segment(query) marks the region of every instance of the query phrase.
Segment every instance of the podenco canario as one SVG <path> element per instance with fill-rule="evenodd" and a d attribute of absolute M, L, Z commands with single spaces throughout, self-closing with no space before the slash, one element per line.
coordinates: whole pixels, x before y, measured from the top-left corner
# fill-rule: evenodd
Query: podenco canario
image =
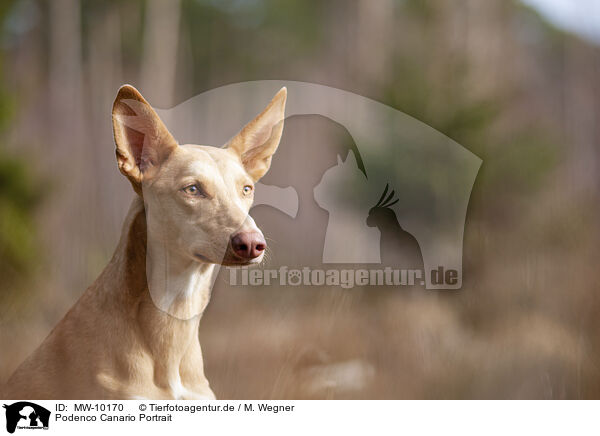
<path fill-rule="evenodd" d="M 125 85 L 119 89 L 112 113 L 118 167 L 131 183 L 136 194 L 124 224 L 119 244 L 109 264 L 39 347 L 11 376 L 0 395 L 7 399 L 184 399 L 215 398 L 203 371 L 203 360 L 198 335 L 200 317 L 209 300 L 216 265 L 246 265 L 261 262 L 267 245 L 262 234 L 248 214 L 253 201 L 254 183 L 266 173 L 281 138 L 287 90 L 281 89 L 265 109 L 222 148 L 194 145 L 179 145 L 152 108 L 135 88 Z"/>

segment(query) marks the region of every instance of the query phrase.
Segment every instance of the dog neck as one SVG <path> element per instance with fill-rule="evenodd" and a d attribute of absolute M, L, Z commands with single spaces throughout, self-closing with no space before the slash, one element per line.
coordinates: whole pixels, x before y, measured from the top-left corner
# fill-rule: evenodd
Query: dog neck
<path fill-rule="evenodd" d="M 149 345 L 157 359 L 163 359 L 181 354 L 181 349 L 186 349 L 191 339 L 197 341 L 197 337 L 200 318 L 210 296 L 210 283 L 205 279 L 211 275 L 214 265 L 194 264 L 175 265 L 180 259 L 169 252 L 161 252 L 160 247 L 153 248 L 154 242 L 148 236 L 145 211 L 143 201 L 139 196 L 133 200 L 128 214 L 124 222 L 122 236 L 114 256 L 97 283 L 102 283 L 110 302 L 111 310 L 124 311 L 127 319 L 134 320 L 138 327 L 134 330 L 139 332 L 144 336 L 143 341 Z"/>
<path fill-rule="evenodd" d="M 202 312 L 208 303 L 215 265 L 189 264 L 168 251 L 161 254 L 160 246 L 148 238 L 145 213 L 142 198 L 136 197 L 124 222 L 121 240 L 113 258 L 98 281 L 103 289 L 99 295 L 107 312 L 123 312 L 123 318 L 136 324 L 130 330 L 139 336 L 137 340 L 151 355 L 153 362 L 154 382 L 172 393 L 174 397 L 182 396 L 182 377 L 187 373 L 186 383 L 191 379 L 196 380 L 191 384 L 208 386 L 202 370 L 203 362 L 198 336 L 198 328 Z M 184 371 L 184 367 L 193 367 L 194 371 Z"/>

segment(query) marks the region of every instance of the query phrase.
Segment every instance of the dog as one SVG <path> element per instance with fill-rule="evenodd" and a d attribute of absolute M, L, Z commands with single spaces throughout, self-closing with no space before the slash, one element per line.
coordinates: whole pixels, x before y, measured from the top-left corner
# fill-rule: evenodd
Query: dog
<path fill-rule="evenodd" d="M 121 237 L 113 257 L 100 275 L 36 350 L 14 372 L 0 394 L 4 399 L 211 399 L 215 397 L 204 374 L 198 331 L 201 315 L 208 303 L 217 265 L 242 266 L 262 262 L 266 247 L 265 238 L 248 213 L 253 201 L 254 185 L 268 170 L 282 135 L 287 89 L 282 88 L 262 112 L 251 121 L 223 147 L 178 144 L 152 107 L 134 87 L 125 84 L 119 90 L 111 112 L 118 168 L 131 184 L 136 194 L 124 223 Z"/>

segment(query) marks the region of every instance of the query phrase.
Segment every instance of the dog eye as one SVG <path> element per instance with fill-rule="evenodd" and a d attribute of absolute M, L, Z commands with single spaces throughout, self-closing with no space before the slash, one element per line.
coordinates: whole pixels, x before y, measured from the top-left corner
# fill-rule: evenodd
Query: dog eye
<path fill-rule="evenodd" d="M 243 189 L 243 193 L 246 195 L 250 194 L 252 192 L 253 188 L 251 185 L 245 185 Z"/>
<path fill-rule="evenodd" d="M 182 189 L 186 194 L 194 196 L 198 196 L 202 195 L 202 191 L 201 190 L 196 183 L 191 185 L 187 186 Z"/>

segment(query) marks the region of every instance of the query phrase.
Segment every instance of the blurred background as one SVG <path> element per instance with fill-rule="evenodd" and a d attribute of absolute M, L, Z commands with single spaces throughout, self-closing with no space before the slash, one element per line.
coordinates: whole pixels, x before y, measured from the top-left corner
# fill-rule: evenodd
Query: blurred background
<path fill-rule="evenodd" d="M 110 118 L 111 104 L 121 83 L 133 83 L 153 105 L 167 109 L 205 90 L 247 80 L 281 79 L 311 82 L 344 89 L 387 104 L 434 127 L 484 160 L 473 190 L 465 227 L 463 287 L 460 291 L 419 291 L 351 289 L 267 289 L 217 286 L 200 327 L 207 377 L 218 398 L 600 398 L 600 298 L 596 263 L 600 249 L 598 197 L 600 186 L 600 14 L 593 0 L 380 0 L 376 1 L 174 0 L 51 0 L 1 0 L 0 13 L 0 384 L 38 344 L 105 266 L 115 248 L 133 191 L 116 168 Z"/>

